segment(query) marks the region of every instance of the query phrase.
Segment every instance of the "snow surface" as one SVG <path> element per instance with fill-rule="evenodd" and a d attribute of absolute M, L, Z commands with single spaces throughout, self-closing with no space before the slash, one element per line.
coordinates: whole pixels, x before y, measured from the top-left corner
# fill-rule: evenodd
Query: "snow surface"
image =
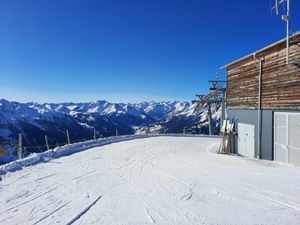
<path fill-rule="evenodd" d="M 95 140 L 90 140 L 82 142 L 57 147 L 41 153 L 34 153 L 25 158 L 18 160 L 13 161 L 2 166 L 0 166 L 0 175 L 4 175 L 8 172 L 13 172 L 21 169 L 25 167 L 32 166 L 38 163 L 48 161 L 54 158 L 65 156 L 91 148 L 113 143 L 129 140 L 149 137 L 149 135 L 124 135 L 122 136 L 114 136 L 106 138 L 102 138 Z"/>
<path fill-rule="evenodd" d="M 0 224 L 131 224 L 168 224 L 173 225 L 194 224 L 299 224 L 300 218 L 300 168 L 267 161 L 251 160 L 236 156 L 220 155 L 215 153 L 220 143 L 220 138 L 190 137 L 174 137 L 164 136 L 130 140 L 88 149 L 65 157 L 55 158 L 15 172 L 9 172 L 3 175 L 0 184 Z M 65 147 L 65 154 L 68 148 L 80 149 L 79 144 Z M 2 171 L 8 171 L 1 166 Z"/>

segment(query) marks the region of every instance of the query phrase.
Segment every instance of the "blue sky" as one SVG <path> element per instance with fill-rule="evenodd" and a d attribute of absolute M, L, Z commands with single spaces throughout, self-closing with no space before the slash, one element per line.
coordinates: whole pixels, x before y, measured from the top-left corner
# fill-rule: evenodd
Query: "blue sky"
<path fill-rule="evenodd" d="M 248 1 L 226 0 L 205 1 L 195 0 L 0 0 L 0 98 L 25 102 L 31 101 L 44 102 L 62 102 L 67 101 L 82 102 L 103 99 L 115 102 L 137 102 L 153 100 L 193 100 L 195 94 L 208 92 L 208 79 L 215 79 L 215 74 L 219 67 L 255 51 L 285 37 L 285 23 L 270 12 L 270 0 L 256 0 Z M 300 31 L 300 1 L 291 0 L 292 31 Z M 220 71 L 221 78 L 225 79 L 225 71 Z"/>

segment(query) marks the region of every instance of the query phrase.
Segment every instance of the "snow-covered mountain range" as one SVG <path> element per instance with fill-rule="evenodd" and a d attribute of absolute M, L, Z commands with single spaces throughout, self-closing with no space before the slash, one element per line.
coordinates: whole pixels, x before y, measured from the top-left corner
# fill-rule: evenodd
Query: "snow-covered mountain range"
<path fill-rule="evenodd" d="M 42 104 L 30 102 L 31 103 L 21 103 L 9 101 L 2 99 L 0 101 L 0 147 L 16 149 L 17 143 L 18 133 L 22 133 L 23 139 L 23 146 L 26 146 L 27 152 L 37 152 L 45 150 L 45 142 L 45 135 L 47 135 L 50 147 L 67 143 L 66 130 L 69 131 L 71 142 L 75 142 L 86 139 L 92 139 L 94 134 L 94 128 L 98 137 L 104 137 L 116 135 L 116 130 L 119 135 L 128 134 L 153 132 L 180 133 L 184 132 L 195 133 L 207 133 L 206 112 L 208 111 L 204 108 L 201 112 L 196 115 L 193 112 L 196 105 L 196 101 L 192 101 L 180 102 L 176 101 L 162 102 L 145 102 L 133 104 L 113 103 L 103 100 L 95 102 L 85 103 L 49 103 Z M 218 112 L 213 116 L 218 119 Z"/>

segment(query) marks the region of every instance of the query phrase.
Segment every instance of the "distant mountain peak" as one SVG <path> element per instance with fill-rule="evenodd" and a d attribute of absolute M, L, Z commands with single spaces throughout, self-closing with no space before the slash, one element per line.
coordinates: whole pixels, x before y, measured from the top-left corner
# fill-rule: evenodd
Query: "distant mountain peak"
<path fill-rule="evenodd" d="M 95 128 L 98 136 L 110 136 L 115 135 L 116 131 L 120 134 L 128 134 L 154 132 L 170 132 L 174 133 L 183 132 L 183 130 L 197 133 L 202 132 L 200 126 L 206 126 L 206 117 L 207 110 L 204 110 L 195 116 L 193 113 L 196 101 L 186 101 L 182 102 L 176 101 L 156 101 L 136 103 L 112 103 L 105 100 L 99 100 L 95 102 L 81 103 L 46 103 L 42 104 L 38 103 L 21 103 L 0 99 L 0 142 L 7 142 L 13 145 L 17 142 L 18 133 L 24 134 L 24 146 L 30 147 L 31 151 L 42 151 L 46 148 L 34 146 L 45 146 L 45 140 L 44 136 L 47 135 L 52 146 L 66 142 L 66 130 L 68 130 L 73 141 L 85 139 L 91 139 Z M 219 119 L 216 115 L 214 118 Z M 15 149 L 15 146 L 10 149 Z"/>

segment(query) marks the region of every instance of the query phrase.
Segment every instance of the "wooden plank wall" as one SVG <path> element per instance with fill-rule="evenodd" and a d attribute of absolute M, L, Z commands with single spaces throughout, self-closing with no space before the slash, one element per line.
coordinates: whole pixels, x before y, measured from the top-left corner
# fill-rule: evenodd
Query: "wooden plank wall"
<path fill-rule="evenodd" d="M 300 109 L 300 68 L 295 65 L 286 65 L 285 58 L 285 43 L 282 42 L 277 45 L 258 53 L 257 54 L 257 58 L 264 57 L 262 75 L 262 109 Z M 252 109 L 257 109 L 258 103 L 259 62 L 254 60 L 252 55 L 243 60 L 231 65 L 227 67 L 227 108 Z M 300 45 L 295 44 L 290 47 L 290 61 L 300 61 Z"/>

